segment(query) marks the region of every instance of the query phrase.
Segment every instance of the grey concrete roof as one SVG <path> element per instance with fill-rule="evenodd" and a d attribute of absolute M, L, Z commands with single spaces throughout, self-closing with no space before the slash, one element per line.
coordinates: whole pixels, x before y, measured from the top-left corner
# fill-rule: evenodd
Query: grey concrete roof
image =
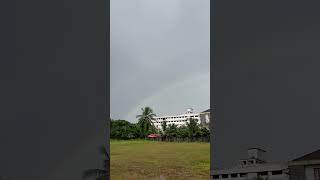
<path fill-rule="evenodd" d="M 299 161 L 314 160 L 320 160 L 320 149 L 315 151 L 300 157 L 293 160 L 291 161 Z"/>

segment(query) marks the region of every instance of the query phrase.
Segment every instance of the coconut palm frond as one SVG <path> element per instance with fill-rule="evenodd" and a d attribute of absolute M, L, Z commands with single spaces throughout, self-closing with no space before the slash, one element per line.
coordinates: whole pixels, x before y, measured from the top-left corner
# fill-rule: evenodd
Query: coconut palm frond
<path fill-rule="evenodd" d="M 141 114 L 136 116 L 137 117 L 139 118 L 138 123 L 139 128 L 140 126 L 141 135 L 146 137 L 150 131 L 155 131 L 154 120 L 155 120 L 154 116 L 156 116 L 156 115 L 150 107 L 144 107 L 146 108 L 141 108 L 142 112 Z"/>
<path fill-rule="evenodd" d="M 155 113 L 151 113 L 150 116 L 152 117 L 157 116 Z"/>

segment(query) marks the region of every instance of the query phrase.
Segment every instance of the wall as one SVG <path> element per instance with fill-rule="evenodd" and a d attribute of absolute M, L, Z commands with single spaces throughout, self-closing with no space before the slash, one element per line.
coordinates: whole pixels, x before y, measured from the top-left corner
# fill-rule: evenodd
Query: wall
<path fill-rule="evenodd" d="M 296 166 L 289 166 L 290 180 L 306 180 L 305 171 L 305 167 L 302 165 L 298 165 Z"/>
<path fill-rule="evenodd" d="M 306 166 L 305 169 L 306 176 L 306 180 L 314 180 L 314 169 L 312 168 L 320 168 L 320 165 L 316 165 L 318 166 Z"/>

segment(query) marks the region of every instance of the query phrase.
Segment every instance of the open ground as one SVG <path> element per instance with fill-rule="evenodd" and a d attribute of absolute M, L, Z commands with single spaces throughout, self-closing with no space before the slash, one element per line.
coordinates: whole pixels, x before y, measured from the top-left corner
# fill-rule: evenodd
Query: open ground
<path fill-rule="evenodd" d="M 181 179 L 188 180 L 205 180 L 209 179 L 210 159 L 210 144 L 201 142 L 162 142 L 143 140 L 111 140 L 110 145 L 111 143 L 111 179 L 114 180 L 169 180 L 177 180 Z"/>

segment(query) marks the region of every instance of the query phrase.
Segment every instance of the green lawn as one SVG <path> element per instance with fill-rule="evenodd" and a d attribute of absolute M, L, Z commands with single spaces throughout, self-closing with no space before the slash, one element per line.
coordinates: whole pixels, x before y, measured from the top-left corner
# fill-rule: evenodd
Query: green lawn
<path fill-rule="evenodd" d="M 183 142 L 157 142 L 141 140 L 131 140 L 125 141 L 111 140 L 111 180 L 145 180 L 143 179 L 151 180 L 169 180 L 173 179 L 176 180 L 181 179 L 188 180 L 205 180 L 209 179 L 210 157 L 210 144 L 208 143 L 195 142 L 191 143 Z"/>

